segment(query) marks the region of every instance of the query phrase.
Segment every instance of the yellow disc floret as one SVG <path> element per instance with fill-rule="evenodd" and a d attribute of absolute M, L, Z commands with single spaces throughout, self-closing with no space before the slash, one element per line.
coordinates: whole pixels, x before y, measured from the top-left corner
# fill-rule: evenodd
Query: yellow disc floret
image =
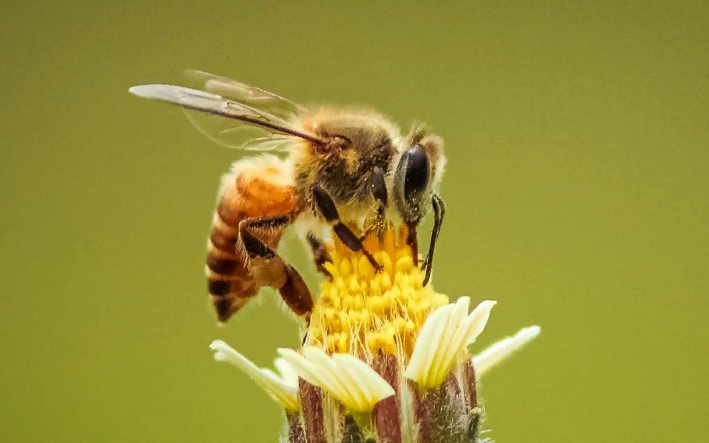
<path fill-rule="evenodd" d="M 397 234 L 393 228 L 380 233 L 368 236 L 364 241 L 364 249 L 372 255 L 381 268 L 377 273 L 362 252 L 353 252 L 338 240 L 328 247 L 333 262 L 324 265 L 331 276 L 321 284 L 320 298 L 315 306 L 306 338 L 306 344 L 320 347 L 331 353 L 349 353 L 365 357 L 381 354 L 391 354 L 406 358 L 410 357 L 418 333 L 428 315 L 432 310 L 448 303 L 448 297 L 434 292 L 430 283 L 425 287 L 421 286 L 425 275 L 420 265 L 415 265 L 412 249 L 406 244 L 407 230 L 403 226 Z"/>

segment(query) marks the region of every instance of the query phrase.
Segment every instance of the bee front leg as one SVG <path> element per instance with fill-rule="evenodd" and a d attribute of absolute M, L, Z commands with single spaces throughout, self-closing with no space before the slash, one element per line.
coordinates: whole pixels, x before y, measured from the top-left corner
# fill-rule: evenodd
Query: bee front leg
<path fill-rule="evenodd" d="M 332 224 L 334 232 L 342 242 L 351 250 L 355 252 L 361 251 L 378 273 L 383 267 L 378 264 L 372 255 L 363 248 L 362 240 L 348 227 L 340 221 L 339 215 L 335 203 L 326 191 L 316 183 L 312 188 L 315 206 L 317 210 L 328 223 Z"/>
<path fill-rule="evenodd" d="M 377 213 L 376 226 L 383 226 L 384 224 L 385 212 L 388 199 L 388 192 L 386 186 L 384 174 L 382 170 L 377 166 L 375 166 L 372 171 L 370 179 L 372 194 L 378 204 Z"/>
<path fill-rule="evenodd" d="M 364 233 L 359 239 L 363 241 L 374 232 L 381 232 L 385 226 L 385 214 L 388 197 L 388 192 L 386 186 L 384 174 L 382 170 L 377 166 L 375 166 L 372 171 L 370 178 L 370 188 L 374 199 L 377 205 L 377 210 L 374 221 L 371 225 L 367 227 Z"/>
<path fill-rule="evenodd" d="M 282 229 L 291 222 L 291 218 L 287 216 L 276 216 L 278 217 L 255 218 L 245 219 L 239 223 L 239 233 L 244 249 L 251 259 L 264 259 L 280 267 L 279 271 L 284 275 L 284 282 L 278 282 L 277 287 L 283 299 L 290 309 L 309 323 L 314 304 L 313 297 L 303 279 L 296 269 L 288 264 L 256 234 L 255 230 Z"/>
<path fill-rule="evenodd" d="M 414 265 L 418 266 L 419 262 L 418 243 L 417 229 L 418 223 L 408 223 L 407 226 L 408 234 L 406 239 L 406 243 L 412 250 L 412 254 Z"/>
<path fill-rule="evenodd" d="M 423 287 L 429 282 L 432 271 L 434 252 L 437 239 L 440 233 L 445 213 L 445 205 L 443 200 L 438 194 L 434 193 L 431 200 L 434 211 L 434 224 L 431 236 L 429 248 L 427 256 L 422 267 L 425 269 L 425 277 L 423 283 Z"/>

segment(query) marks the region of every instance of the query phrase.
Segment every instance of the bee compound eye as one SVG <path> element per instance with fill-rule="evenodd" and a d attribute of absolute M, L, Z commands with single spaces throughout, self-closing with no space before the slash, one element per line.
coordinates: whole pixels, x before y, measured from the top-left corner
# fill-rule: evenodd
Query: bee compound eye
<path fill-rule="evenodd" d="M 404 187 L 404 197 L 407 199 L 416 194 L 420 193 L 427 187 L 429 179 L 430 164 L 428 156 L 422 145 L 418 144 L 410 148 L 406 153 L 406 163 Z"/>

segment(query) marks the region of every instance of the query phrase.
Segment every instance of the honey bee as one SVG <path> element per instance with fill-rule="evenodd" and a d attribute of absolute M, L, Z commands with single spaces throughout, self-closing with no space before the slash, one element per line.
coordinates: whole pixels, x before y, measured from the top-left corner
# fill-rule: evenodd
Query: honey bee
<path fill-rule="evenodd" d="M 186 71 L 202 89 L 160 84 L 133 86 L 128 90 L 136 96 L 164 101 L 181 106 L 193 124 L 203 133 L 220 144 L 249 150 L 286 152 L 285 158 L 266 153 L 236 161 L 228 174 L 223 176 L 209 238 L 206 270 L 208 286 L 219 321 L 226 321 L 264 287 L 276 288 L 289 308 L 308 322 L 313 306 L 313 299 L 300 274 L 277 253 L 278 244 L 286 228 L 294 224 L 311 249 L 318 270 L 327 275 L 324 264 L 330 259 L 324 244 L 331 231 L 351 250 L 362 252 L 377 271 L 381 267 L 363 246 L 363 239 L 367 234 L 383 229 L 386 223 L 408 226 L 407 242 L 414 250 L 414 259 L 418 261 L 417 227 L 431 206 L 435 215 L 428 253 L 422 265 L 425 269 L 424 286 L 429 282 L 433 263 L 433 254 L 445 211 L 443 200 L 436 191 L 446 162 L 441 137 L 429 133 L 419 124 L 403 137 L 396 125 L 373 110 L 338 107 L 303 107 L 273 93 L 226 78 L 199 71 Z"/>

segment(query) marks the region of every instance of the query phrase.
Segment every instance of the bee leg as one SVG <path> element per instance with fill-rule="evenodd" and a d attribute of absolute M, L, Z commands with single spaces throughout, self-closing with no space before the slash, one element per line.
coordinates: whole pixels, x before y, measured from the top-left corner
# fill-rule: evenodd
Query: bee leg
<path fill-rule="evenodd" d="M 412 250 L 412 254 L 414 266 L 418 266 L 419 262 L 418 246 L 417 229 L 417 223 L 407 224 L 408 234 L 406 239 L 406 243 Z"/>
<path fill-rule="evenodd" d="M 375 166 L 372 171 L 370 179 L 370 187 L 374 198 L 378 205 L 374 223 L 366 229 L 360 240 L 363 241 L 375 231 L 380 231 L 384 228 L 385 220 L 385 213 L 387 204 L 388 194 L 386 186 L 384 174 L 379 166 Z"/>
<path fill-rule="evenodd" d="M 302 277 L 295 268 L 290 265 L 286 264 L 285 269 L 287 277 L 286 282 L 279 290 L 282 297 L 288 306 L 298 315 L 304 318 L 306 325 L 310 325 L 310 319 L 314 304 L 312 295 Z"/>
<path fill-rule="evenodd" d="M 313 297 L 303 279 L 296 269 L 282 260 L 278 254 L 261 240 L 253 230 L 258 229 L 276 229 L 283 228 L 291 222 L 291 218 L 287 216 L 244 219 L 239 225 L 239 232 L 244 248 L 251 259 L 263 259 L 270 260 L 277 259 L 283 266 L 282 270 L 285 276 L 285 282 L 277 288 L 288 307 L 299 316 L 303 317 L 308 325 L 314 304 Z"/>
<path fill-rule="evenodd" d="M 388 194 L 383 171 L 377 166 L 375 166 L 372 171 L 371 176 L 371 184 L 372 194 L 374 198 L 379 204 L 377 211 L 377 226 L 382 226 L 384 223 L 384 219 L 388 198 Z"/>
<path fill-rule="evenodd" d="M 432 272 L 433 260 L 436 242 L 438 237 L 439 236 L 445 213 L 445 205 L 440 195 L 434 193 L 432 196 L 432 203 L 434 211 L 434 224 L 431 236 L 429 248 L 427 256 L 422 267 L 425 269 L 425 277 L 423 281 L 423 286 L 426 286 L 429 281 Z"/>
<path fill-rule="evenodd" d="M 327 262 L 332 262 L 332 259 L 326 248 L 324 243 L 311 232 L 308 232 L 306 238 L 309 245 L 313 253 L 315 263 L 317 270 L 329 279 L 333 278 L 329 271 L 325 268 L 324 264 Z"/>
<path fill-rule="evenodd" d="M 325 218 L 327 222 L 333 225 L 333 231 L 343 243 L 351 250 L 355 252 L 361 251 L 377 272 L 383 269 L 381 265 L 379 265 L 371 254 L 363 248 L 362 242 L 356 234 L 348 227 L 340 221 L 338 212 L 335 203 L 323 188 L 316 184 L 312 188 L 315 205 L 319 213 Z"/>

